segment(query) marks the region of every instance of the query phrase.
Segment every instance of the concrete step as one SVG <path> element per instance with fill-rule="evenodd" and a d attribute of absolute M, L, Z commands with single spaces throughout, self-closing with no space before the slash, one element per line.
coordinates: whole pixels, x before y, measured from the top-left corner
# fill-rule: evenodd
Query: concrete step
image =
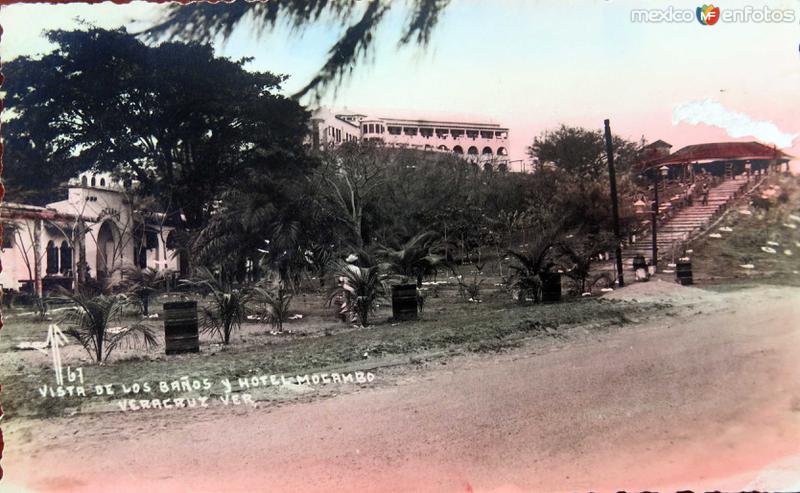
<path fill-rule="evenodd" d="M 684 207 L 673 216 L 658 227 L 657 246 L 661 255 L 671 255 L 676 245 L 686 240 L 693 233 L 707 226 L 716 215 L 748 185 L 747 181 L 741 179 L 737 180 L 728 180 L 713 188 L 709 191 L 707 205 L 702 205 L 700 196 L 696 198 L 691 206 Z M 650 237 L 648 233 L 635 244 L 627 246 L 623 251 L 622 256 L 627 265 L 636 255 L 641 255 L 648 259 L 652 253 L 652 245 L 649 241 Z M 613 259 L 609 264 L 613 266 Z"/>

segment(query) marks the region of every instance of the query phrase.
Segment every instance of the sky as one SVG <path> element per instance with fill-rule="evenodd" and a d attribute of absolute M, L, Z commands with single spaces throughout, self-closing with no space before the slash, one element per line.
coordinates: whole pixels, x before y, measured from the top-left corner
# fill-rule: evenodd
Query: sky
<path fill-rule="evenodd" d="M 758 140 L 800 156 L 800 0 L 775 0 L 768 2 L 727 1 L 716 5 L 723 11 L 780 10 L 793 13 L 793 22 L 734 22 L 723 17 L 714 25 L 702 25 L 695 17 L 686 22 L 633 22 L 632 9 L 649 9 L 652 16 L 664 18 L 668 9 L 694 12 L 700 3 L 683 1 L 565 0 L 452 0 L 436 28 L 428 48 L 397 46 L 410 10 L 403 1 L 391 11 L 368 58 L 334 91 L 329 91 L 321 102 L 327 106 L 359 111 L 376 116 L 482 120 L 509 126 L 511 160 L 523 160 L 534 137 L 563 123 L 601 129 L 605 118 L 610 118 L 613 132 L 632 140 L 667 140 L 675 150 L 686 145 L 706 142 Z M 245 24 L 229 39 L 214 42 L 218 54 L 234 58 L 253 57 L 247 68 L 290 75 L 284 89 L 289 94 L 305 85 L 324 61 L 328 50 L 344 27 L 327 19 L 298 34 L 282 24 L 270 33 L 260 33 Z M 41 34 L 44 29 L 79 27 L 79 18 L 103 27 L 127 26 L 133 30 L 145 27 L 158 18 L 163 7 L 139 2 L 126 5 L 14 5 L 0 8 L 0 21 L 5 31 L 0 48 L 2 60 L 44 52 L 51 48 Z"/>

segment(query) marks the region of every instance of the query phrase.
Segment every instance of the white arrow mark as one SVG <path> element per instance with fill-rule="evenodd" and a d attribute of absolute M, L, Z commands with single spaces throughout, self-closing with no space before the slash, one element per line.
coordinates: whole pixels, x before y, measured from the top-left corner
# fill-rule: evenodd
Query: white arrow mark
<path fill-rule="evenodd" d="M 55 324 L 50 324 L 48 328 L 48 335 L 43 347 L 38 350 L 47 355 L 47 347 L 50 346 L 57 385 L 63 385 L 63 372 L 60 351 L 60 346 L 67 344 L 68 341 L 66 337 L 59 327 Z"/>

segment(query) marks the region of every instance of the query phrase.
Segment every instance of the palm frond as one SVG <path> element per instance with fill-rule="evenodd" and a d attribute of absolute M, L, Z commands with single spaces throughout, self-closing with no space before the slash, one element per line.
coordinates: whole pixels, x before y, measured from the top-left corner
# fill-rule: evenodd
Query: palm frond
<path fill-rule="evenodd" d="M 62 321 L 65 327 L 64 333 L 78 341 L 96 363 L 101 363 L 107 360 L 112 352 L 122 344 L 128 344 L 137 345 L 139 341 L 144 342 L 144 346 L 148 349 L 157 345 L 156 337 L 152 331 L 147 325 L 140 323 L 126 325 L 122 323 L 123 312 L 130 303 L 128 299 L 122 296 L 90 296 L 81 293 L 65 295 L 66 299 L 74 305 L 72 309 L 66 311 Z M 111 324 L 119 324 L 119 329 L 115 331 L 111 329 Z"/>
<path fill-rule="evenodd" d="M 236 29 L 248 23 L 253 24 L 258 31 L 265 32 L 273 29 L 280 20 L 284 20 L 296 32 L 300 33 L 307 27 L 317 23 L 333 19 L 345 27 L 329 50 L 327 60 L 308 84 L 295 96 L 299 97 L 312 92 L 320 96 L 323 91 L 341 82 L 352 70 L 356 64 L 367 59 L 377 32 L 391 9 L 403 3 L 389 0 L 280 0 L 270 0 L 269 2 L 203 3 L 169 7 L 163 20 L 142 33 L 153 41 L 165 38 L 209 43 L 219 36 L 230 38 Z M 432 32 L 449 4 L 449 0 L 414 0 L 410 3 L 411 13 L 400 35 L 399 44 L 424 46 L 429 43 Z"/>

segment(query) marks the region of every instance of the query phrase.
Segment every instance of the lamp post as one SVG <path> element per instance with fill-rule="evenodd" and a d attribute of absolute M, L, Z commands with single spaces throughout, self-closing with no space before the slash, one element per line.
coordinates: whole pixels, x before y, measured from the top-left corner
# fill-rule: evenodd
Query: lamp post
<path fill-rule="evenodd" d="M 659 168 L 652 168 L 654 189 L 654 198 L 652 212 L 652 264 L 655 272 L 657 269 L 658 252 L 657 239 L 657 224 L 659 209 L 659 178 L 662 174 L 665 181 L 670 168 L 666 165 Z"/>
<path fill-rule="evenodd" d="M 616 183 L 612 137 L 610 127 L 610 122 L 607 118 L 604 122 L 604 129 L 606 149 L 609 171 L 610 192 L 612 204 L 613 225 L 613 229 L 616 242 L 615 254 L 616 260 L 618 286 L 623 287 L 624 283 L 619 220 L 618 201 Z"/>

